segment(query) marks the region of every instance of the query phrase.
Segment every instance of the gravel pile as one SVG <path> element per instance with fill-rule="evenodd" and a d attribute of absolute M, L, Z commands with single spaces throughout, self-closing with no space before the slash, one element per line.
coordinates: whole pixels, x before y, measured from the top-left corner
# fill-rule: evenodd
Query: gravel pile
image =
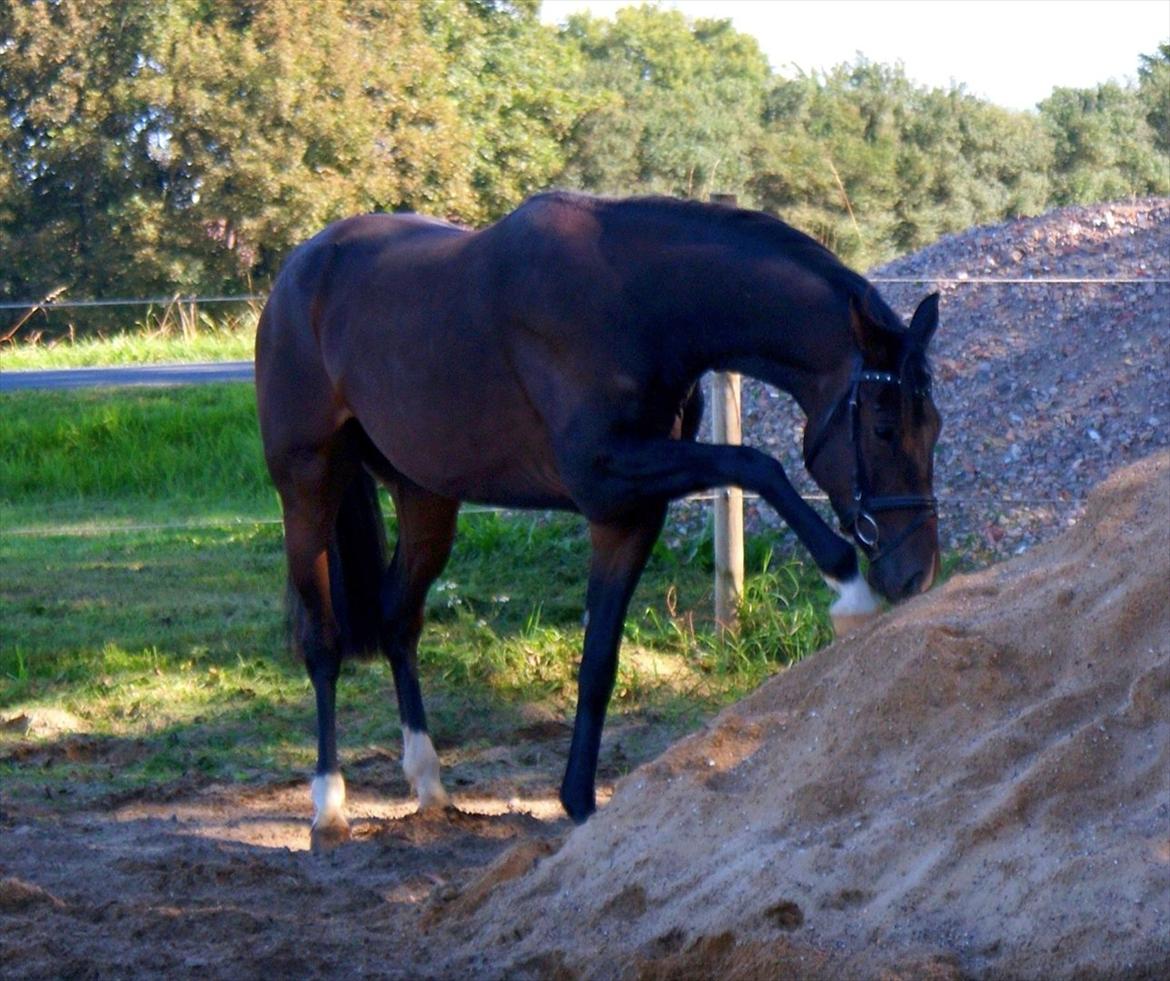
<path fill-rule="evenodd" d="M 883 295 L 907 320 L 922 295 L 937 288 L 942 294 L 940 326 L 933 348 L 936 400 L 945 422 L 936 460 L 936 492 L 939 496 L 944 548 L 964 550 L 985 560 L 1021 552 L 1078 520 L 1088 490 L 1112 471 L 1170 445 L 1170 199 L 1147 199 L 1134 202 L 1064 208 L 1039 217 L 972 229 L 945 238 L 924 250 L 869 271 L 871 280 L 912 278 L 918 283 L 880 283 Z M 744 441 L 778 457 L 798 487 L 810 497 L 819 493 L 801 465 L 802 416 L 788 397 L 764 385 L 744 379 Z M 1055 278 L 1134 281 L 1044 284 L 984 283 L 985 279 Z M 777 521 L 770 509 L 748 502 L 749 525 Z"/>

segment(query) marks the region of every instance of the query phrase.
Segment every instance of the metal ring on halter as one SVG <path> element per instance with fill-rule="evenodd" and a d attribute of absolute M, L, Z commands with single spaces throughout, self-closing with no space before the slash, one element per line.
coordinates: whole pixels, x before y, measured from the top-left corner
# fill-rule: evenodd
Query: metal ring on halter
<path fill-rule="evenodd" d="M 870 549 L 876 547 L 880 534 L 878 526 L 873 516 L 866 511 L 862 510 L 858 514 L 854 522 L 853 531 L 854 536 L 861 545 Z M 863 522 L 867 522 L 872 531 L 872 535 L 867 535 L 863 530 Z"/>

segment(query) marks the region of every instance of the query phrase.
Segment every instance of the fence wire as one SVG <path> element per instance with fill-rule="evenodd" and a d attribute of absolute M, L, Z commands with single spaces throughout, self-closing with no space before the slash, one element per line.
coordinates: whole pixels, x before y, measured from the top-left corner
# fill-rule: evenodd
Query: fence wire
<path fill-rule="evenodd" d="M 994 277 L 921 275 L 872 277 L 867 280 L 877 285 L 926 283 L 951 286 L 976 285 L 1048 286 L 1075 285 L 1125 285 L 1170 284 L 1170 277 Z M 0 310 L 50 311 L 54 309 L 129 306 L 188 305 L 255 302 L 266 300 L 266 294 L 252 294 L 193 296 L 174 295 L 161 297 L 23 301 L 0 302 Z M 235 524 L 249 527 L 282 524 L 279 518 L 264 519 L 228 519 L 149 524 L 73 527 L 54 530 L 42 526 L 6 529 L 1 533 L 8 536 L 77 537 L 158 531 L 181 531 L 231 527 Z M 1007 506 L 1071 508 L 1083 505 L 1083 500 L 1072 498 L 1002 498 L 938 497 L 941 506 Z M 536 515 L 571 512 L 536 511 L 479 505 L 464 505 L 460 514 Z M 716 500 L 718 492 L 683 497 L 678 503 L 700 503 Z M 806 500 L 827 504 L 826 495 L 806 495 Z M 759 495 L 744 493 L 744 501 L 759 501 Z"/>
<path fill-rule="evenodd" d="M 1065 285 L 1093 284 L 1103 285 L 1168 284 L 1170 278 L 1134 276 L 1127 277 L 1000 277 L 934 276 L 926 274 L 918 276 L 902 276 L 868 277 L 868 281 L 876 285 L 929 283 L 941 285 Z M 26 310 L 24 311 L 124 306 L 194 305 L 266 301 L 267 294 L 248 294 L 199 296 L 174 295 L 148 298 L 101 298 L 70 300 L 33 300 L 0 302 L 0 310 Z"/>

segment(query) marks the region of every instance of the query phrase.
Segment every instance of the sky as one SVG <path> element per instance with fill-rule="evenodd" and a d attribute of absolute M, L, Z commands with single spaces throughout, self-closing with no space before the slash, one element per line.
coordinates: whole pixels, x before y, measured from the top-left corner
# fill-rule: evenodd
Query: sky
<path fill-rule="evenodd" d="M 960 82 L 968 93 L 1010 109 L 1032 109 L 1056 87 L 1086 88 L 1110 80 L 1135 80 L 1140 55 L 1153 53 L 1159 43 L 1170 39 L 1170 0 L 659 0 L 659 6 L 677 9 L 692 18 L 729 18 L 738 30 L 756 37 L 775 71 L 783 75 L 826 68 L 853 60 L 859 51 L 875 63 L 902 63 L 907 76 L 920 85 L 945 88 Z M 540 14 L 547 23 L 561 23 L 572 13 L 584 10 L 605 18 L 636 0 L 544 0 Z"/>

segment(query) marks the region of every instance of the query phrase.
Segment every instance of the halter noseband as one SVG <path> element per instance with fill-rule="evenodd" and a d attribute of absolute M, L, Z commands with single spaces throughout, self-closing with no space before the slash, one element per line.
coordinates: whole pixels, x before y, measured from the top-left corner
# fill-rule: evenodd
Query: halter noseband
<path fill-rule="evenodd" d="M 868 556 L 872 565 L 893 551 L 937 513 L 937 501 L 934 496 L 914 495 L 876 497 L 871 492 L 861 447 L 859 394 L 862 383 L 892 384 L 901 389 L 902 380 L 892 373 L 865 368 L 860 357 L 855 364 L 847 391 L 839 397 L 818 431 L 804 457 L 806 469 L 810 471 L 814 461 L 828 440 L 830 426 L 846 406 L 849 412 L 850 437 L 855 455 L 851 508 L 839 518 L 843 529 L 847 529 Z M 879 550 L 880 537 L 878 525 L 872 514 L 897 510 L 918 510 L 924 512 Z"/>

